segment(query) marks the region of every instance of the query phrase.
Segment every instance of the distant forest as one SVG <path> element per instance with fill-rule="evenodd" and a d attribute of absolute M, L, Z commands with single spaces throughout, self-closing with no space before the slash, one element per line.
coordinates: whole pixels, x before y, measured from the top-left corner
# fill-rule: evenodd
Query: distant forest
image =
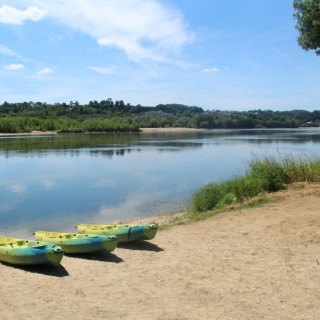
<path fill-rule="evenodd" d="M 262 110 L 238 111 L 204 110 L 200 107 L 177 104 L 160 104 L 154 107 L 125 104 L 122 100 L 114 101 L 110 99 L 99 101 L 91 101 L 87 104 L 81 104 L 77 102 L 48 104 L 49 103 L 35 102 L 12 103 L 4 102 L 0 107 L 0 132 L 7 133 L 29 132 L 33 130 L 65 132 L 108 132 L 137 131 L 141 128 L 153 128 L 180 127 L 214 129 L 237 129 L 270 128 L 318 127 L 320 123 L 320 109 L 311 112 L 304 110 L 280 111 Z"/>

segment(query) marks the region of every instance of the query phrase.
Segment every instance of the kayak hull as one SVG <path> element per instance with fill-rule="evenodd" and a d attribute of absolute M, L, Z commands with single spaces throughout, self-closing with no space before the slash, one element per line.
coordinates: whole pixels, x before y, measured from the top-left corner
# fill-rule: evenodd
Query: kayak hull
<path fill-rule="evenodd" d="M 118 241 L 117 237 L 113 236 L 86 234 L 75 234 L 61 233 L 41 231 L 35 231 L 35 238 L 38 240 L 44 241 L 61 246 L 63 250 L 67 253 L 86 253 L 102 251 L 112 252 L 116 248 Z"/>
<path fill-rule="evenodd" d="M 149 240 L 153 239 L 156 235 L 158 228 L 158 224 L 142 224 L 140 225 L 130 224 L 104 225 L 97 225 L 81 224 L 76 227 L 78 231 L 81 235 L 82 233 L 89 234 L 112 235 L 117 236 L 119 242 L 123 242 L 145 240 Z"/>
<path fill-rule="evenodd" d="M 46 264 L 55 266 L 59 265 L 62 259 L 64 254 L 63 250 L 60 246 L 53 244 L 40 241 L 29 240 L 15 239 L 17 238 L 0 237 L 0 261 L 3 262 L 16 265 L 33 265 Z"/>

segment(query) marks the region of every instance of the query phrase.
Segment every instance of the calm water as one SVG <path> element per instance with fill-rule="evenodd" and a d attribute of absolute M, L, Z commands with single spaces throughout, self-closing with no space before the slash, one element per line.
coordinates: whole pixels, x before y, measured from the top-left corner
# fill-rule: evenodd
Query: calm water
<path fill-rule="evenodd" d="M 74 227 L 79 223 L 108 223 L 144 216 L 154 216 L 186 208 L 187 201 L 195 190 L 209 182 L 219 182 L 231 178 L 236 174 L 242 174 L 247 168 L 247 161 L 251 158 L 251 154 L 266 154 L 289 153 L 305 155 L 320 155 L 320 130 L 219 130 L 195 132 L 173 133 L 96 134 L 0 137 L 0 234 L 17 237 L 31 237 L 34 230 L 46 230 L 66 232 L 75 232 Z"/>

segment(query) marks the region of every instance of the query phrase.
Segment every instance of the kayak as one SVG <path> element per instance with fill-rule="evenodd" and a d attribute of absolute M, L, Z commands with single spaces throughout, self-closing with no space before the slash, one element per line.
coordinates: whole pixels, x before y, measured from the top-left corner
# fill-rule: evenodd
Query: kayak
<path fill-rule="evenodd" d="M 56 266 L 59 265 L 63 257 L 63 249 L 59 246 L 55 244 L 48 243 L 40 241 L 29 240 L 25 240 L 7 237 L 0 236 L 0 261 L 16 265 L 28 265 L 47 264 Z"/>
<path fill-rule="evenodd" d="M 50 243 L 61 246 L 63 250 L 67 253 L 85 253 L 101 251 L 105 250 L 108 252 L 112 252 L 116 248 L 118 241 L 117 237 L 110 235 L 111 236 L 92 234 L 79 234 L 63 233 L 43 231 L 37 231 L 34 233 L 36 240 L 49 242 Z"/>
<path fill-rule="evenodd" d="M 153 223 L 151 224 L 143 224 L 139 225 L 133 224 L 126 224 L 104 225 L 100 225 L 80 224 L 76 227 L 79 233 L 92 234 L 109 235 L 113 235 L 117 236 L 119 242 L 124 242 L 142 240 L 149 240 L 153 239 L 156 235 L 158 228 L 158 224 Z"/>

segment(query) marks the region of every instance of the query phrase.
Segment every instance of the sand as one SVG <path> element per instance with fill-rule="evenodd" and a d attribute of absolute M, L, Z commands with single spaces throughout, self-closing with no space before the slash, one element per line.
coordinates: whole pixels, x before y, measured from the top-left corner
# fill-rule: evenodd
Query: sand
<path fill-rule="evenodd" d="M 58 133 L 55 131 L 37 131 L 35 130 L 30 132 L 14 133 L 4 133 L 0 132 L 0 136 L 27 136 L 32 135 L 30 136 L 47 135 L 54 135 Z"/>
<path fill-rule="evenodd" d="M 101 253 L 93 255 L 65 256 L 59 267 L 17 267 L 0 263 L 0 293 L 1 297 L 0 319 L 123 319 L 166 319 L 171 320 L 196 319 L 320 319 L 320 185 L 296 184 L 288 190 L 274 194 L 280 201 L 252 209 L 234 209 L 214 216 L 206 220 L 185 225 L 177 225 L 158 232 L 152 241 L 121 245 L 112 253 L 107 254 Z M 173 218 L 170 216 L 159 218 L 160 223 Z"/>
<path fill-rule="evenodd" d="M 206 129 L 193 128 L 175 127 L 172 127 L 168 128 L 140 128 L 140 131 L 146 133 L 152 133 L 169 132 L 190 132 L 199 131 L 203 131 Z"/>

